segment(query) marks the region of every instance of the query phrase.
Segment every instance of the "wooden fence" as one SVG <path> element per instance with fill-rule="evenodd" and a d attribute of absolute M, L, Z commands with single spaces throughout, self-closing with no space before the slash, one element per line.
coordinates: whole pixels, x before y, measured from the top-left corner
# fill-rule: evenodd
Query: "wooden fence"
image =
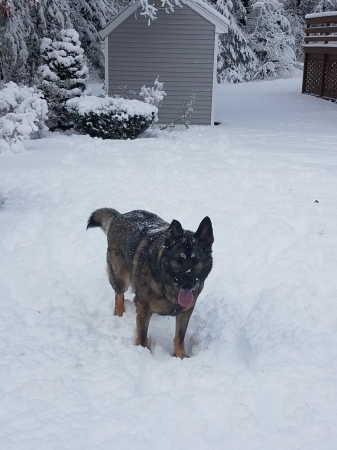
<path fill-rule="evenodd" d="M 305 55 L 304 66 L 302 93 L 309 94 L 329 99 L 337 100 L 337 13 L 324 13 L 320 15 L 310 15 L 306 17 L 306 27 L 305 31 L 306 35 L 303 46 Z"/>

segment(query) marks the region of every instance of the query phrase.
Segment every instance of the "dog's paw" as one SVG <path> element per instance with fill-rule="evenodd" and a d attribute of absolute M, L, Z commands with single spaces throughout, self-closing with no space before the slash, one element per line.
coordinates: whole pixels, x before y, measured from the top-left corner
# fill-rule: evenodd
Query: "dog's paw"
<path fill-rule="evenodd" d="M 183 359 L 186 358 L 190 358 L 190 356 L 188 356 L 184 351 L 182 352 L 174 352 L 173 355 L 175 357 Z"/>
<path fill-rule="evenodd" d="M 125 311 L 126 310 L 122 309 L 115 308 L 114 315 L 118 317 L 123 317 L 123 315 Z"/>
<path fill-rule="evenodd" d="M 150 350 L 149 340 L 150 339 L 146 338 L 145 342 L 140 342 L 142 341 L 138 338 L 136 338 L 135 345 L 138 346 L 143 346 L 144 348 L 148 348 Z"/>

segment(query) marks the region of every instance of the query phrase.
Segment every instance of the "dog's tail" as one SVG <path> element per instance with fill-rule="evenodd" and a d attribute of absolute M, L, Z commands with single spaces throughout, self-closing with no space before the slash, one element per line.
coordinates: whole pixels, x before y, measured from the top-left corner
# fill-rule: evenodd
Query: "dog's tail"
<path fill-rule="evenodd" d="M 106 234 L 107 234 L 108 231 L 112 220 L 119 216 L 120 214 L 117 210 L 110 208 L 102 208 L 94 211 L 89 218 L 87 224 L 87 228 L 101 227 Z"/>

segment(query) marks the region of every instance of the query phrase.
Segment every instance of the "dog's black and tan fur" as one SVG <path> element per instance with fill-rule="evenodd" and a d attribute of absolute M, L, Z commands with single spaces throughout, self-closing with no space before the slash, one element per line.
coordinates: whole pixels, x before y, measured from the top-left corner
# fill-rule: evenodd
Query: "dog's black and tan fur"
<path fill-rule="evenodd" d="M 107 235 L 108 246 L 107 251 L 107 269 L 109 280 L 115 292 L 115 315 L 122 316 L 124 312 L 124 294 L 130 286 L 135 293 L 135 299 L 137 312 L 136 325 L 136 345 L 148 346 L 147 332 L 150 320 L 153 313 L 176 316 L 176 329 L 174 341 L 174 354 L 178 357 L 185 358 L 184 340 L 189 321 L 197 299 L 203 288 L 205 280 L 212 268 L 212 255 L 213 233 L 211 221 L 208 217 L 204 218 L 195 233 L 183 229 L 180 223 L 174 220 L 169 224 L 154 214 L 146 211 L 137 210 L 124 214 L 110 208 L 103 208 L 93 212 L 88 221 L 87 228 L 101 227 Z"/>

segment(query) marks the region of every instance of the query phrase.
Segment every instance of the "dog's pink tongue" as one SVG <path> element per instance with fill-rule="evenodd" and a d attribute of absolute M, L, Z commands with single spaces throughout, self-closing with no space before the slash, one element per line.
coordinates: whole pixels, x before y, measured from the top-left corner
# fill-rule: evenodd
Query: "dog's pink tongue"
<path fill-rule="evenodd" d="M 183 307 L 189 307 L 192 305 L 193 301 L 194 300 L 192 291 L 188 291 L 181 289 L 180 290 L 178 296 L 178 303 Z"/>

